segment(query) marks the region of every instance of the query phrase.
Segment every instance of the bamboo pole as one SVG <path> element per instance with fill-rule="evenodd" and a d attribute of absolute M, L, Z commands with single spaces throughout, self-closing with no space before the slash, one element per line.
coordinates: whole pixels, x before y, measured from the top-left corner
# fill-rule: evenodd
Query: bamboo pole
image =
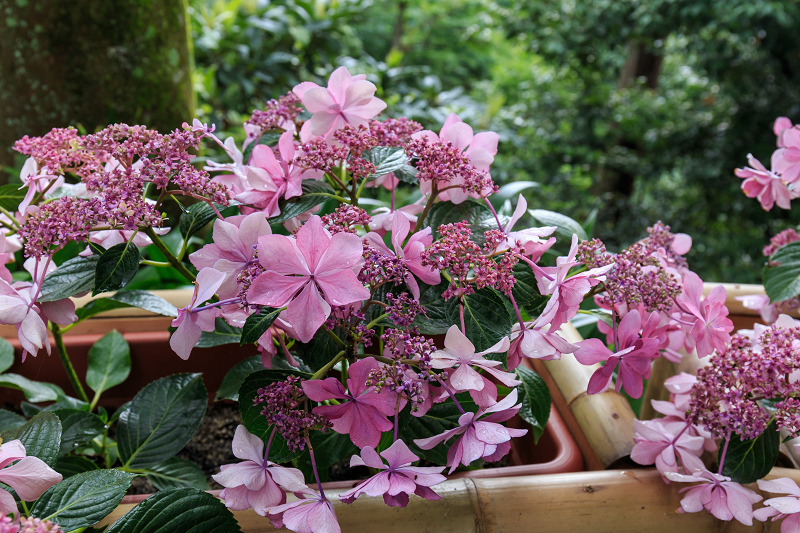
<path fill-rule="evenodd" d="M 650 468 L 487 479 L 464 478 L 446 481 L 434 488 L 443 498 L 432 502 L 412 495 L 406 508 L 387 507 L 380 498 L 361 497 L 351 505 L 342 504 L 337 497 L 344 490 L 325 490 L 333 505 L 344 533 L 362 533 L 378 531 L 385 533 L 524 533 L 532 531 L 539 533 L 582 531 L 617 533 L 650 531 L 733 532 L 764 532 L 764 524 L 755 520 L 751 528 L 735 521 L 723 523 L 707 512 L 678 514 L 683 495 L 679 491 L 689 485 L 681 483 L 665 484 L 656 470 Z M 265 533 L 275 531 L 266 519 L 249 510 L 233 512 L 244 533 Z M 775 467 L 768 478 L 789 477 L 800 483 L 800 471 Z M 136 504 L 122 504 L 99 525 L 109 525 Z M 776 495 L 761 493 L 767 499 Z M 750 488 L 759 492 L 754 483 Z"/>

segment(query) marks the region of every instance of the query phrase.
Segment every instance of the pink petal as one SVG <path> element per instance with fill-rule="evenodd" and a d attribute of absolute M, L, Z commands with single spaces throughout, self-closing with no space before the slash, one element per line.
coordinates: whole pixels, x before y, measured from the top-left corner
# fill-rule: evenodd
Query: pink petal
<path fill-rule="evenodd" d="M 296 243 L 304 258 L 310 273 L 317 273 L 319 266 L 319 262 L 332 242 L 332 238 L 323 227 L 321 219 L 318 215 L 313 215 L 308 220 L 300 229 L 296 235 Z M 347 245 L 351 240 L 346 240 L 343 242 L 339 239 L 340 246 L 344 246 L 344 253 L 352 252 Z M 352 237 L 359 241 L 359 254 L 361 254 L 360 240 L 358 237 L 348 234 L 336 234 Z"/>
<path fill-rule="evenodd" d="M 352 269 L 363 264 L 363 247 L 361 239 L 355 235 L 344 232 L 339 232 L 325 242 L 324 250 L 321 243 L 317 248 L 322 250 L 315 267 L 311 267 L 311 272 L 317 275 L 323 275 L 331 273 L 337 273 L 344 269 Z M 298 234 L 298 245 L 299 243 L 299 232 Z"/>
<path fill-rule="evenodd" d="M 287 308 L 287 316 L 289 321 L 295 328 L 298 335 L 298 339 L 302 342 L 309 342 L 313 337 L 316 332 L 325 321 L 330 314 L 331 309 L 327 302 L 320 295 L 314 283 L 307 283 L 305 287 L 296 298 L 291 301 Z"/>
<path fill-rule="evenodd" d="M 309 112 L 313 114 L 320 113 L 329 113 L 332 106 L 333 106 L 337 103 L 331 94 L 328 89 L 318 87 L 316 88 L 309 88 L 304 94 L 302 98 L 303 103 Z"/>
<path fill-rule="evenodd" d="M 309 278 L 304 276 L 290 276 L 278 274 L 272 271 L 266 271 L 261 274 L 252 282 L 247 294 L 247 298 L 249 302 L 272 307 L 281 307 L 292 301 L 301 289 L 305 287 L 313 286 L 313 283 L 309 283 Z"/>
<path fill-rule="evenodd" d="M 0 480 L 14 489 L 20 498 L 25 501 L 34 501 L 49 488 L 62 480 L 62 475 L 51 468 L 39 458 L 30 456 L 22 459 L 14 465 L 5 468 L 0 471 Z"/>
<path fill-rule="evenodd" d="M 320 402 L 331 399 L 348 399 L 349 397 L 344 387 L 337 378 L 331 377 L 324 380 L 307 380 L 302 382 L 301 385 L 306 396 L 313 401 Z"/>
<path fill-rule="evenodd" d="M 419 460 L 419 458 L 412 452 L 409 449 L 403 440 L 398 440 L 380 454 L 388 461 L 389 468 L 396 469 Z"/>
<path fill-rule="evenodd" d="M 354 273 L 350 270 L 343 270 L 335 274 L 321 275 L 315 277 L 317 283 L 324 293 L 326 300 L 332 304 L 341 306 L 366 300 L 370 297 L 370 291 L 362 285 Z"/>
<path fill-rule="evenodd" d="M 294 240 L 282 235 L 266 235 L 258 238 L 258 253 L 261 264 L 266 270 L 273 271 L 280 274 L 289 274 L 310 275 L 309 269 L 300 251 L 297 247 Z"/>
<path fill-rule="evenodd" d="M 264 458 L 264 443 L 260 438 L 252 434 L 242 425 L 238 425 L 232 442 L 232 447 L 234 456 L 240 459 L 252 461 L 259 464 L 263 462 Z"/>

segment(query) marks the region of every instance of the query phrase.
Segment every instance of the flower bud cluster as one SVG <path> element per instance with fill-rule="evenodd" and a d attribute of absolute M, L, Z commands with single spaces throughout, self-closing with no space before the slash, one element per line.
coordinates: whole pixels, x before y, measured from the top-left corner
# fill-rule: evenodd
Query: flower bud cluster
<path fill-rule="evenodd" d="M 290 124 L 294 124 L 298 115 L 304 110 L 300 105 L 300 100 L 295 94 L 291 92 L 276 99 L 269 100 L 265 105 L 264 110 L 255 110 L 246 122 L 263 130 L 286 129 Z"/>
<path fill-rule="evenodd" d="M 413 134 L 423 129 L 422 125 L 404 117 L 399 118 L 393 118 L 382 121 L 374 120 L 369 120 L 369 128 L 371 132 L 377 139 L 377 146 L 405 147 L 411 139 Z"/>
<path fill-rule="evenodd" d="M 301 386 L 302 380 L 296 376 L 289 376 L 286 381 L 273 383 L 257 391 L 257 395 L 253 402 L 254 406 L 263 405 L 261 413 L 269 423 L 274 425 L 277 431 L 285 440 L 290 450 L 303 450 L 306 444 L 305 439 L 306 430 L 311 429 L 325 431 L 331 427 L 330 421 L 323 416 L 308 412 L 300 407 L 300 401 L 305 397 Z"/>
<path fill-rule="evenodd" d="M 417 178 L 421 181 L 431 181 L 437 184 L 440 190 L 450 185 L 457 185 L 464 191 L 483 196 L 496 192 L 498 188 L 492 181 L 488 172 L 479 170 L 471 164 L 469 158 L 450 142 L 434 142 L 427 138 L 423 137 L 408 142 L 407 153 L 411 156 L 416 158 Z"/>
<path fill-rule="evenodd" d="M 371 220 L 370 216 L 364 209 L 348 204 L 342 204 L 335 209 L 333 213 L 328 214 L 321 217 L 328 230 L 331 234 L 335 234 L 344 231 L 349 233 L 356 234 L 356 226 L 368 227 Z"/>

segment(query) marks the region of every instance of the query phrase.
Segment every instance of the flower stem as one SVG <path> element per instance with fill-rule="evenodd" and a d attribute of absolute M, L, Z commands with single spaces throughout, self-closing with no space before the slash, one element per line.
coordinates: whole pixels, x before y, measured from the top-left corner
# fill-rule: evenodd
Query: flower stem
<path fill-rule="evenodd" d="M 268 461 L 270 448 L 274 437 L 277 430 L 277 426 L 275 426 L 272 431 L 268 440 L 266 447 L 264 458 L 264 461 L 265 465 Z"/>
<path fill-rule="evenodd" d="M 442 380 L 437 374 L 436 376 L 437 380 L 446 390 L 458 409 L 462 414 L 465 414 L 465 411 L 461 405 L 456 398 L 452 390 Z"/>
<path fill-rule="evenodd" d="M 346 352 L 342 350 L 330 361 L 323 367 L 313 374 L 310 380 L 315 380 L 319 379 L 324 376 L 345 356 Z"/>
<path fill-rule="evenodd" d="M 718 473 L 720 476 L 722 472 L 725 459 L 728 448 L 730 442 L 731 434 L 729 433 L 726 438 L 725 444 L 721 455 L 719 464 Z"/>
<path fill-rule="evenodd" d="M 320 495 L 322 500 L 327 500 L 322 485 L 320 481 L 315 459 L 313 448 L 307 431 L 306 432 L 306 442 L 309 450 L 312 468 Z"/>
<path fill-rule="evenodd" d="M 51 328 L 55 341 L 56 349 L 72 386 L 75 391 L 81 400 L 88 403 L 89 399 L 79 380 L 74 368 L 68 355 L 63 339 L 59 325 L 51 322 Z"/>
<path fill-rule="evenodd" d="M 431 195 L 422 212 L 418 217 L 414 227 L 414 233 L 415 233 L 423 228 L 423 222 L 428 214 L 434 203 L 438 195 L 438 187 L 435 179 L 432 184 Z"/>
<path fill-rule="evenodd" d="M 144 231 L 150 238 L 159 251 L 161 251 L 164 255 L 169 263 L 190 282 L 195 282 L 196 278 L 170 250 L 155 232 L 152 227 L 147 227 Z"/>

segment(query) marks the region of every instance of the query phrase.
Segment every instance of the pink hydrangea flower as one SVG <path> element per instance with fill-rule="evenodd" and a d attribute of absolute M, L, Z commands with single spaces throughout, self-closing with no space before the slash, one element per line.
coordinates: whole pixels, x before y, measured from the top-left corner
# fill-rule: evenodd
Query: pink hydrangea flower
<path fill-rule="evenodd" d="M 784 209 L 790 209 L 790 200 L 797 197 L 794 193 L 777 174 L 768 170 L 756 159 L 748 153 L 748 162 L 751 166 L 734 170 L 737 176 L 744 179 L 741 187 L 748 198 L 757 198 L 765 211 L 770 211 L 775 204 Z"/>
<path fill-rule="evenodd" d="M 682 489 L 686 494 L 682 500 L 680 512 L 699 512 L 704 509 L 720 520 L 729 521 L 735 518 L 744 525 L 751 526 L 753 517 L 753 505 L 762 500 L 761 496 L 737 483 L 731 481 L 729 477 L 703 470 L 694 472 L 692 476 L 670 472 L 664 474 L 669 480 L 679 482 L 698 482 L 702 484 Z"/>
<path fill-rule="evenodd" d="M 373 211 L 371 215 L 371 220 L 369 224 L 369 229 L 374 232 L 382 236 L 391 231 L 394 219 L 400 212 L 408 219 L 411 224 L 415 224 L 419 214 L 423 211 L 424 207 L 418 204 L 411 204 L 409 205 L 400 207 L 394 211 L 385 207 L 381 207 Z"/>
<path fill-rule="evenodd" d="M 27 456 L 25 448 L 21 441 L 13 440 L 0 444 L 0 481 L 11 487 L 23 501 L 34 501 L 49 488 L 62 480 L 62 476 L 37 457 Z M 0 489 L 0 512 L 9 515 L 18 513 L 17 506 L 14 498 L 8 491 Z"/>
<path fill-rule="evenodd" d="M 331 305 L 343 306 L 369 298 L 370 292 L 360 284 L 356 275 L 363 263 L 362 244 L 358 236 L 343 231 L 332 236 L 323 226 L 320 217 L 314 215 L 298 231 L 295 238 L 278 235 L 263 235 L 258 242 L 258 258 L 265 271 L 256 278 L 251 285 L 247 297 L 249 302 L 274 307 L 287 306 L 287 319 L 295 329 L 301 342 L 309 342 L 331 313 Z"/>
<path fill-rule="evenodd" d="M 426 248 L 430 246 L 433 240 L 430 227 L 414 233 L 404 246 L 403 242 L 410 232 L 410 222 L 404 213 L 397 211 L 393 217 L 392 226 L 392 238 L 393 252 L 385 245 L 381 236 L 373 232 L 368 233 L 363 237 L 368 243 L 386 256 L 397 257 L 401 259 L 408 270 L 405 277 L 405 282 L 414 298 L 418 300 L 420 295 L 419 286 L 414 276 L 429 285 L 438 285 L 440 281 L 440 272 L 431 266 L 423 266 L 422 261 L 422 254 Z"/>
<path fill-rule="evenodd" d="M 178 317 L 173 320 L 171 325 L 177 328 L 170 339 L 170 347 L 185 361 L 190 355 L 192 349 L 200 339 L 203 331 L 212 332 L 215 328 L 214 320 L 218 313 L 218 308 L 213 308 L 198 310 L 201 304 L 213 297 L 216 292 L 225 280 L 225 274 L 212 268 L 204 268 L 198 273 L 192 300 L 188 306 L 178 310 Z"/>
<path fill-rule="evenodd" d="M 676 434 L 671 430 L 680 427 L 685 428 L 686 424 L 669 426 L 662 423 L 661 419 L 644 421 L 634 419 L 634 425 L 636 429 L 635 444 L 631 452 L 631 459 L 642 465 L 654 465 L 663 476 L 668 472 L 678 472 L 679 467 L 678 460 L 686 473 L 704 469 L 704 465 L 699 456 L 703 452 L 704 441 L 702 437 L 692 435 L 679 428 Z"/>
<path fill-rule="evenodd" d="M 365 494 L 372 497 L 382 496 L 387 505 L 395 507 L 405 507 L 409 500 L 408 496 L 413 493 L 428 500 L 437 500 L 442 497 L 429 488 L 446 480 L 446 477 L 441 474 L 445 467 L 412 467 L 412 463 L 420 459 L 411 452 L 402 440 L 397 440 L 379 455 L 373 448 L 368 446 L 361 450 L 361 456 L 353 455 L 349 466 L 365 466 L 382 471 L 362 482 L 352 489 L 339 495 L 340 500 L 349 504 L 354 502 L 360 495 Z M 381 458 L 386 459 L 388 466 Z"/>
<path fill-rule="evenodd" d="M 791 122 L 783 116 L 775 121 L 774 129 L 778 138 L 778 144 L 779 148 L 773 153 L 771 160 L 771 165 L 774 172 L 781 175 L 782 179 L 788 183 L 795 183 L 800 177 L 800 130 L 792 126 Z"/>
<path fill-rule="evenodd" d="M 511 342 L 507 356 L 508 368 L 512 370 L 518 367 L 523 359 L 531 359 L 552 360 L 559 359 L 563 353 L 573 353 L 578 349 L 577 345 L 570 344 L 557 333 L 552 331 L 547 321 L 547 317 L 540 316 L 534 322 L 525 322 L 522 326 L 516 322 L 512 327 Z"/>
<path fill-rule="evenodd" d="M 527 211 L 527 202 L 524 197 L 520 194 L 516 208 L 510 220 L 503 229 L 507 237 L 497 246 L 496 251 L 504 251 L 517 244 L 522 247 L 526 256 L 531 256 L 533 261 L 538 261 L 545 252 L 555 243 L 556 239 L 552 237 L 545 240 L 542 239 L 553 234 L 558 227 L 550 226 L 538 228 L 529 228 L 512 232 L 514 226 Z"/>
<path fill-rule="evenodd" d="M 342 533 L 331 502 L 310 489 L 298 495 L 299 499 L 279 506 L 270 508 L 267 515 L 273 527 L 277 529 L 286 528 L 296 533 Z"/>
<path fill-rule="evenodd" d="M 49 520 L 43 520 L 33 517 L 20 517 L 19 520 L 14 520 L 12 516 L 0 514 L 0 533 L 64 533 L 64 530 Z"/>
<path fill-rule="evenodd" d="M 725 305 L 726 292 L 723 286 L 716 286 L 705 299 L 702 299 L 703 282 L 695 273 L 688 271 L 683 278 L 684 291 L 676 301 L 682 309 L 692 315 L 695 321 L 690 333 L 696 344 L 697 355 L 702 358 L 712 353 L 715 349 L 720 353 L 724 353 L 731 338 L 730 333 L 733 329 L 733 323 L 727 316 L 729 311 Z"/>
<path fill-rule="evenodd" d="M 266 516 L 269 508 L 286 503 L 286 491 L 300 493 L 309 489 L 304 482 L 302 473 L 296 468 L 286 468 L 271 462 L 265 458 L 263 441 L 247 431 L 243 425 L 238 425 L 232 443 L 234 456 L 245 461 L 240 463 L 221 466 L 220 473 L 212 476 L 214 480 L 225 488 L 220 492 L 220 497 L 228 508 L 239 511 L 251 508 L 259 515 Z"/>
<path fill-rule="evenodd" d="M 398 407 L 397 394 L 384 387 L 380 393 L 375 392 L 375 387 L 366 385 L 371 371 L 378 371 L 379 365 L 375 358 L 369 357 L 348 366 L 347 390 L 338 379 L 333 377 L 322 380 L 307 380 L 302 383 L 303 390 L 310 400 L 319 402 L 331 399 L 344 400 L 340 405 L 317 406 L 311 412 L 328 417 L 332 422 L 334 431 L 343 434 L 349 434 L 353 443 L 360 448 L 367 446 L 374 448 L 378 446 L 382 432 L 392 430 L 393 424 L 385 417 L 394 415 Z"/>
<path fill-rule="evenodd" d="M 331 132 L 341 128 L 348 124 L 355 127 L 365 124 L 386 108 L 386 103 L 374 96 L 376 89 L 375 85 L 367 81 L 365 75 L 352 76 L 345 67 L 339 67 L 330 76 L 327 88 L 323 88 L 312 82 L 303 82 L 294 87 L 293 93 L 300 98 L 307 110 L 313 114 L 312 118 L 305 122 L 299 134 L 303 143 L 318 137 L 327 137 Z"/>
<path fill-rule="evenodd" d="M 467 412 L 462 414 L 458 421 L 458 427 L 429 438 L 414 440 L 415 444 L 424 450 L 428 450 L 456 435 L 461 435 L 448 450 L 447 461 L 451 473 L 461 464 L 468 466 L 477 459 L 482 458 L 488 462 L 497 461 L 510 451 L 510 438 L 521 436 L 527 433 L 526 429 L 507 428 L 501 424 L 516 415 L 522 404 L 514 405 L 517 400 L 517 390 L 513 389 L 505 398 L 490 407 L 481 409 L 477 413 Z"/>
<path fill-rule="evenodd" d="M 791 478 L 780 478 L 772 480 L 758 480 L 758 487 L 763 491 L 773 493 L 788 494 L 788 496 L 768 499 L 763 502 L 765 507 L 756 510 L 753 514 L 756 519 L 763 522 L 771 518 L 773 522 L 782 519 L 781 528 L 781 533 L 790 533 L 800 531 L 800 489 Z"/>

